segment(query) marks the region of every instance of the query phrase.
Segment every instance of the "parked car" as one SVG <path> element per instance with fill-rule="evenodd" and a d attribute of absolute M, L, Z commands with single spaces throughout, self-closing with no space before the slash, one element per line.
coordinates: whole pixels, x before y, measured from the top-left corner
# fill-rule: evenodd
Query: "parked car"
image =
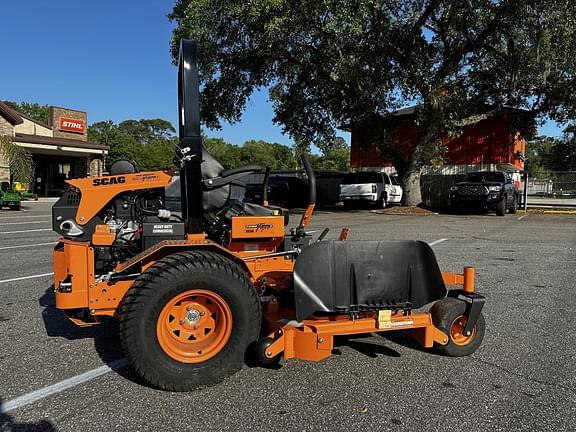
<path fill-rule="evenodd" d="M 497 171 L 482 171 L 467 174 L 461 182 L 457 183 L 450 188 L 450 205 L 453 210 L 473 210 L 478 208 L 482 208 L 490 210 L 495 210 L 498 216 L 504 216 L 507 210 L 512 214 L 516 213 L 518 204 L 519 192 L 515 186 L 509 173 Z"/>
<path fill-rule="evenodd" d="M 381 208 L 385 207 L 389 204 L 393 203 L 397 204 L 401 202 L 403 191 L 401 187 L 394 178 L 383 172 L 365 171 L 346 174 L 340 186 L 340 190 L 339 199 L 344 203 L 345 207 L 349 208 L 361 203 L 368 204 L 375 204 Z"/>
<path fill-rule="evenodd" d="M 0 208 L 4 207 L 8 207 L 14 210 L 20 210 L 21 202 L 21 197 L 19 193 L 13 190 L 9 182 L 0 182 Z"/>
<path fill-rule="evenodd" d="M 300 178 L 293 176 L 272 174 L 268 181 L 268 203 L 287 208 L 302 208 L 306 207 L 308 198 L 308 185 L 306 181 Z M 258 203 L 262 202 L 263 188 L 262 182 L 258 183 L 246 183 L 245 200 L 247 202 Z M 260 179 L 263 181 L 263 174 Z"/>

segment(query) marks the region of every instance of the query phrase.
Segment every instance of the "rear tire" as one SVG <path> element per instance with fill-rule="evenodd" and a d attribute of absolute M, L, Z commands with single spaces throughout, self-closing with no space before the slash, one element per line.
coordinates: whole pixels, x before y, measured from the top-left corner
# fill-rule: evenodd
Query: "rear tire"
<path fill-rule="evenodd" d="M 186 391 L 217 384 L 241 368 L 247 347 L 259 337 L 261 319 L 261 308 L 257 294 L 243 269 L 226 257 L 207 251 L 188 251 L 174 254 L 163 258 L 138 278 L 125 296 L 119 311 L 120 321 L 120 338 L 125 355 L 135 372 L 146 382 L 156 388 L 173 391 Z"/>
<path fill-rule="evenodd" d="M 507 204 L 507 199 L 506 195 L 504 195 L 501 200 L 499 200 L 496 204 L 496 214 L 499 216 L 504 216 L 506 212 Z"/>
<path fill-rule="evenodd" d="M 462 334 L 466 321 L 465 313 L 466 311 L 466 303 L 456 298 L 448 297 L 436 302 L 433 306 L 430 311 L 434 325 L 449 336 L 449 341 L 447 345 L 436 345 L 437 350 L 449 356 L 457 357 L 470 355 L 476 351 L 481 344 L 485 333 L 485 320 L 481 313 L 469 337 Z"/>

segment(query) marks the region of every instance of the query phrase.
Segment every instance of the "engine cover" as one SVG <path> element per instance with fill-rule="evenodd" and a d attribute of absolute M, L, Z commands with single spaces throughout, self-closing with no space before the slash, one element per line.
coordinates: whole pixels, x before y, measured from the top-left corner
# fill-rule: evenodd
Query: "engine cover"
<path fill-rule="evenodd" d="M 433 251 L 428 244 L 420 241 L 403 241 L 395 242 L 373 241 L 324 241 L 311 245 L 303 250 L 296 262 L 294 272 L 294 280 L 296 311 L 296 317 L 300 321 L 317 312 L 329 312 L 340 313 L 387 308 L 417 308 L 446 296 L 446 288 Z"/>
<path fill-rule="evenodd" d="M 91 237 L 96 225 L 103 223 L 103 220 L 97 216 L 92 218 L 84 225 L 80 226 L 76 221 L 76 217 L 81 198 L 80 193 L 68 189 L 52 207 L 52 227 L 55 232 L 68 239 L 80 241 L 90 241 Z"/>

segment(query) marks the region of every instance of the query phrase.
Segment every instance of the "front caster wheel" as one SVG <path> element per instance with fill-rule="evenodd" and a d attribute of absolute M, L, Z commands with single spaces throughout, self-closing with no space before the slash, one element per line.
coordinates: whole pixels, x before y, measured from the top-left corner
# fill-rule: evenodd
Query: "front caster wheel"
<path fill-rule="evenodd" d="M 197 251 L 177 253 L 163 258 L 139 277 L 124 298 L 120 310 L 120 336 L 122 347 L 131 366 L 142 379 L 154 387 L 172 391 L 188 391 L 199 387 L 215 385 L 241 368 L 247 346 L 258 338 L 261 320 L 261 310 L 256 291 L 249 281 L 244 270 L 230 260 L 212 252 Z"/>
<path fill-rule="evenodd" d="M 434 325 L 449 336 L 449 342 L 445 345 L 437 345 L 437 350 L 449 356 L 457 357 L 469 355 L 476 351 L 481 344 L 485 333 L 485 320 L 481 313 L 469 336 L 464 334 L 464 330 L 467 319 L 465 315 L 466 309 L 466 303 L 456 298 L 448 297 L 437 301 L 433 306 L 430 311 Z"/>

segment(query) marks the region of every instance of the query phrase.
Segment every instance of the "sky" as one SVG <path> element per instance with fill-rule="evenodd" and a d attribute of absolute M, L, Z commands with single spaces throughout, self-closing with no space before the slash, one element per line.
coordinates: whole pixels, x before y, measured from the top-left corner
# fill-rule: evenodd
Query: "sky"
<path fill-rule="evenodd" d="M 17 2 L 0 1 L 0 39 L 2 46 L 0 53 L 0 100 L 23 101 L 64 107 L 87 111 L 89 124 L 110 119 L 117 123 L 127 119 L 162 118 L 177 126 L 177 71 L 170 58 L 169 45 L 173 24 L 166 17 L 175 2 L 167 0 L 127 0 L 71 1 L 21 0 Z M 285 144 L 293 143 L 289 136 L 282 134 L 281 127 L 272 123 L 273 111 L 265 90 L 253 94 L 240 122 L 233 125 L 224 124 L 221 131 L 206 130 L 209 136 L 222 137 L 228 142 L 239 145 L 250 139 L 258 139 Z M 540 134 L 559 136 L 562 130 L 550 122 L 540 129 Z"/>

